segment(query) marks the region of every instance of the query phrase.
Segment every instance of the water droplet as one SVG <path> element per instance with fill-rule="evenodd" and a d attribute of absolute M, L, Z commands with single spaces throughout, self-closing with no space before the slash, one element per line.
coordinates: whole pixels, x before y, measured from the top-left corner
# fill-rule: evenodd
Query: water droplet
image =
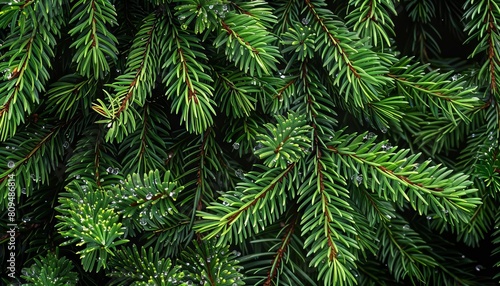
<path fill-rule="evenodd" d="M 146 199 L 149 200 L 154 196 L 150 193 L 149 192 L 146 196 Z"/>
<path fill-rule="evenodd" d="M 410 228 L 411 227 L 407 224 L 403 226 L 403 230 L 409 230 Z"/>
<path fill-rule="evenodd" d="M 23 217 L 22 219 L 23 223 L 26 223 L 30 221 L 32 219 L 29 217 Z"/>
<path fill-rule="evenodd" d="M 303 25 L 308 25 L 309 21 L 307 18 L 303 18 L 301 22 L 302 22 Z"/>
<path fill-rule="evenodd" d="M 363 175 L 361 174 L 358 175 L 357 176 L 356 174 L 355 179 L 359 185 L 363 180 Z"/>
<path fill-rule="evenodd" d="M 75 179 L 79 180 L 77 179 L 80 179 L 80 175 L 77 175 L 76 174 Z"/>
<path fill-rule="evenodd" d="M 431 216 L 427 216 L 426 219 L 428 220 L 432 220 L 432 217 Z"/>
<path fill-rule="evenodd" d="M 26 188 L 23 187 L 21 191 L 22 193 L 22 194 L 26 195 Z"/>
<path fill-rule="evenodd" d="M 472 136 L 470 137 L 475 138 L 476 135 L 474 133 L 470 135 Z"/>
<path fill-rule="evenodd" d="M 112 127 L 112 122 L 111 122 L 107 124 L 107 127 L 110 128 Z"/>
<path fill-rule="evenodd" d="M 239 169 L 238 168 L 235 172 L 236 177 L 241 178 L 239 179 L 244 179 L 244 174 L 243 170 Z"/>
<path fill-rule="evenodd" d="M 387 127 L 386 128 L 385 126 L 381 128 L 381 132 L 383 133 L 387 133 L 388 130 Z"/>
<path fill-rule="evenodd" d="M 209 5 L 209 9 L 213 9 L 214 5 Z"/>
<path fill-rule="evenodd" d="M 15 167 L 15 162 L 11 160 L 12 161 L 8 161 L 7 165 L 9 169 L 10 168 L 11 169 Z"/>
<path fill-rule="evenodd" d="M 262 143 L 259 142 L 253 149 L 253 151 L 256 151 L 262 148 L 263 147 Z"/>
<path fill-rule="evenodd" d="M 485 268 L 481 265 L 476 265 L 475 269 L 476 271 L 480 271 Z"/>
<path fill-rule="evenodd" d="M 236 142 L 232 145 L 233 147 L 233 149 L 238 150 L 240 148 L 240 144 L 237 142 Z"/>
<path fill-rule="evenodd" d="M 462 255 L 461 258 L 464 259 L 465 259 L 465 255 Z"/>
<path fill-rule="evenodd" d="M 384 144 L 381 146 L 383 150 L 387 151 L 388 150 L 392 148 L 392 145 L 389 143 L 385 144 Z"/>
<path fill-rule="evenodd" d="M 63 144 L 63 148 L 67 149 L 69 146 L 69 142 L 67 141 L 66 140 Z"/>
<path fill-rule="evenodd" d="M 105 170 L 109 173 L 112 173 L 113 169 L 112 167 L 109 167 Z"/>

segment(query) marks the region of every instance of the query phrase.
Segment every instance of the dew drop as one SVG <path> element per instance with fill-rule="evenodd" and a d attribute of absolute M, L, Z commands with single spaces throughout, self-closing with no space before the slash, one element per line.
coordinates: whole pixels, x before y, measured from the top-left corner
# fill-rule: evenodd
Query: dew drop
<path fill-rule="evenodd" d="M 238 150 L 240 148 L 240 144 L 237 142 L 236 142 L 232 145 L 233 147 L 233 149 Z"/>
<path fill-rule="evenodd" d="M 262 148 L 263 147 L 262 143 L 259 142 L 253 149 L 253 151 L 256 151 Z"/>
<path fill-rule="evenodd" d="M 66 140 L 63 144 L 63 148 L 67 149 L 69 146 L 69 142 L 67 141 Z"/>
<path fill-rule="evenodd" d="M 481 265 L 476 265 L 475 270 L 479 272 L 480 271 L 485 268 Z"/>
<path fill-rule="evenodd" d="M 302 22 L 303 25 L 308 25 L 309 21 L 307 18 L 303 18 L 301 22 Z"/>
<path fill-rule="evenodd" d="M 236 177 L 241 178 L 239 179 L 244 179 L 244 174 L 243 170 L 239 169 L 238 168 L 235 172 Z"/>
<path fill-rule="evenodd" d="M 427 216 L 426 219 L 428 220 L 432 220 L 432 217 L 431 216 Z"/>
<path fill-rule="evenodd" d="M 410 228 L 411 227 L 407 224 L 403 226 L 403 230 L 409 230 Z"/>
<path fill-rule="evenodd" d="M 356 180 L 358 183 L 359 185 L 363 180 L 363 176 L 361 173 L 360 175 L 356 175 Z"/>
<path fill-rule="evenodd" d="M 12 161 L 8 161 L 7 165 L 9 169 L 10 168 L 11 169 L 15 167 L 15 162 L 11 160 Z"/>
<path fill-rule="evenodd" d="M 149 192 L 146 196 L 146 199 L 149 200 L 154 196 L 150 193 Z"/>

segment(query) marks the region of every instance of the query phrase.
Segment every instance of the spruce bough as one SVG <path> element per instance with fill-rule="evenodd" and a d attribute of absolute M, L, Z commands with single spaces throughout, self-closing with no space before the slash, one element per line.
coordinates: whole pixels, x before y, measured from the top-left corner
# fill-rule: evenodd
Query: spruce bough
<path fill-rule="evenodd" d="M 9 255 L 9 188 L 15 184 L 15 234 L 16 278 L 9 278 L 6 258 L 1 263 L 4 283 L 22 282 L 34 285 L 488 285 L 500 282 L 500 186 L 499 139 L 500 135 L 499 42 L 500 1 L 365 0 L 305 1 L 129 0 L 37 0 L 0 3 L 0 163 L 2 251 Z"/>

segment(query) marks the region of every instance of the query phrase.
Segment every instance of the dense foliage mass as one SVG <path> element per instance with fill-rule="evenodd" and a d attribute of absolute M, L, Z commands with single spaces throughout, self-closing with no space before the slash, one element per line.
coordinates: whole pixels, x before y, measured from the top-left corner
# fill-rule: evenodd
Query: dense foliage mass
<path fill-rule="evenodd" d="M 500 167 L 499 159 L 500 95 L 500 0 L 278 0 L 274 1 L 170 0 L 15 0 L 0 3 L 0 121 L 1 257 L 9 257 L 8 241 L 15 236 L 16 279 L 8 278 L 7 258 L 0 261 L 4 282 L 20 282 L 34 285 L 495 285 L 500 279 Z M 9 233 L 9 205 L 14 200 L 16 230 Z M 7 199 L 12 188 L 15 200 Z"/>

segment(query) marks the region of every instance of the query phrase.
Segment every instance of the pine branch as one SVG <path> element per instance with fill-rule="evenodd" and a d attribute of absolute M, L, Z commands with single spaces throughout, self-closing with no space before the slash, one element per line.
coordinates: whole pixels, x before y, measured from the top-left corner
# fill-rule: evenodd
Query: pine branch
<path fill-rule="evenodd" d="M 410 202 L 412 207 L 421 214 L 426 214 L 431 211 L 438 216 L 451 223 L 468 222 L 469 214 L 480 202 L 477 198 L 468 196 L 478 190 L 469 187 L 473 183 L 468 180 L 468 176 L 460 173 L 448 177 L 452 171 L 440 166 L 429 166 L 430 160 L 415 165 L 419 155 L 406 156 L 410 151 L 402 149 L 396 152 L 396 148 L 390 146 L 387 141 L 374 144 L 374 138 L 363 141 L 366 135 L 342 135 L 338 131 L 326 147 L 334 153 L 338 168 L 338 172 L 344 173 L 345 177 L 355 176 L 359 177 L 364 186 L 378 192 L 379 196 L 386 197 L 392 197 L 392 200 L 400 204 L 406 201 Z M 449 210 L 454 210 L 449 215 Z"/>
<path fill-rule="evenodd" d="M 213 88 L 210 83 L 214 80 L 207 73 L 208 67 L 200 61 L 206 61 L 208 57 L 203 53 L 203 49 L 198 38 L 178 29 L 174 26 L 171 26 L 167 33 L 170 36 L 171 40 L 165 44 L 165 48 L 169 51 L 162 64 L 162 68 L 168 68 L 164 74 L 163 81 L 168 87 L 166 94 L 168 99 L 173 99 L 171 110 L 177 114 L 182 110 L 181 123 L 185 122 L 186 128 L 189 132 L 199 134 L 206 130 L 213 125 L 213 117 L 216 113 L 214 109 L 215 103 L 211 98 L 213 95 Z"/>
<path fill-rule="evenodd" d="M 382 49 L 386 46 L 391 47 L 391 42 L 389 37 L 393 37 L 394 33 L 394 24 L 391 18 L 391 15 L 396 15 L 396 10 L 392 1 L 384 0 L 352 0 L 348 2 L 352 10 L 347 17 L 347 25 L 353 27 L 353 30 L 358 32 L 361 38 L 369 38 L 374 47 L 379 47 Z"/>
<path fill-rule="evenodd" d="M 213 203 L 206 209 L 214 213 L 210 213 L 203 211 L 199 211 L 198 214 L 203 220 L 194 226 L 197 231 L 202 233 L 207 232 L 206 238 L 212 238 L 219 234 L 220 236 L 219 241 L 238 242 L 242 241 L 253 233 L 258 231 L 279 218 L 284 211 L 284 201 L 286 197 L 285 187 L 292 182 L 288 176 L 295 164 L 291 163 L 286 169 L 274 168 L 271 169 L 263 166 L 258 167 L 263 171 L 259 172 L 252 171 L 245 175 L 250 181 L 245 181 L 238 184 L 237 188 L 240 191 L 230 191 L 221 196 L 222 203 Z M 265 213 L 257 212 L 257 210 L 265 207 Z"/>
<path fill-rule="evenodd" d="M 84 0 L 76 3 L 72 8 L 73 16 L 69 23 L 75 23 L 75 26 L 68 33 L 73 37 L 77 36 L 69 48 L 76 48 L 73 62 L 77 63 L 77 72 L 87 78 L 102 79 L 110 72 L 110 65 L 109 61 L 116 61 L 118 51 L 115 45 L 118 42 L 115 36 L 106 28 L 106 23 L 112 26 L 117 24 L 116 19 L 116 12 L 114 6 L 108 1 Z"/>
<path fill-rule="evenodd" d="M 194 242 L 194 248 L 188 248 L 181 254 L 182 264 L 185 270 L 186 280 L 191 281 L 193 285 L 222 285 L 226 286 L 239 285 L 245 285 L 242 280 L 243 276 L 240 272 L 242 268 L 236 259 L 238 255 L 236 251 L 229 251 L 229 246 L 219 246 L 215 240 L 206 240 L 202 243 Z"/>
<path fill-rule="evenodd" d="M 219 48 L 225 46 L 225 53 L 229 60 L 233 62 L 240 70 L 250 74 L 252 76 L 256 75 L 260 77 L 263 75 L 268 75 L 277 69 L 276 64 L 281 57 L 276 46 L 272 45 L 276 41 L 275 37 L 262 27 L 258 25 L 256 20 L 247 14 L 238 14 L 228 13 L 225 18 L 220 20 L 221 29 L 219 31 L 217 37 L 214 41 L 214 47 Z"/>
<path fill-rule="evenodd" d="M 425 242 L 407 223 L 399 217 L 390 220 L 390 222 L 384 223 L 380 227 L 376 236 L 380 241 L 381 248 L 378 255 L 388 264 L 389 271 L 393 274 L 397 281 L 401 280 L 407 276 L 410 276 L 414 284 L 418 283 L 424 280 L 424 276 L 422 272 L 422 266 L 429 267 L 434 267 L 438 265 L 434 258 L 429 255 L 430 247 Z"/>
<path fill-rule="evenodd" d="M 125 138 L 121 143 L 119 154 L 123 155 L 123 162 L 125 162 L 123 173 L 144 173 L 150 170 L 158 169 L 159 170 L 165 170 L 164 162 L 168 157 L 166 150 L 166 144 L 169 135 L 167 130 L 170 130 L 169 121 L 167 115 L 163 110 L 159 108 L 156 99 L 152 102 L 147 102 L 141 109 L 141 120 L 137 126 L 137 130 Z"/>
<path fill-rule="evenodd" d="M 68 175 L 68 181 L 75 181 L 80 182 L 80 180 L 85 184 L 89 183 L 95 185 L 99 188 L 103 187 L 108 187 L 114 184 L 118 184 L 123 175 L 118 175 L 122 167 L 115 158 L 118 153 L 114 146 L 104 141 L 104 129 L 97 127 L 87 129 L 83 135 L 85 136 L 78 141 L 72 155 L 68 160 L 66 172 Z"/>
<path fill-rule="evenodd" d="M 55 37 L 59 32 L 59 26 L 62 16 L 62 11 L 54 15 L 52 25 L 46 27 L 44 22 L 37 18 L 39 9 L 43 9 L 47 7 L 35 7 L 32 2 L 21 5 L 15 5 L 7 12 L 8 16 L 0 21 L 0 26 L 11 25 L 6 20 L 12 16 L 12 32 L 1 47 L 8 51 L 0 55 L 0 69 L 5 75 L 4 80 L 0 82 L 0 140 L 4 140 L 14 135 L 19 125 L 25 122 L 26 114 L 30 114 L 35 106 L 40 100 L 39 94 L 45 89 L 44 85 L 50 77 L 49 70 L 51 66 L 51 61 L 54 56 Z"/>
<path fill-rule="evenodd" d="M 106 141 L 116 140 L 120 143 L 125 136 L 132 132 L 136 129 L 135 121 L 138 115 L 132 104 L 134 103 L 143 106 L 149 93 L 153 88 L 159 66 L 157 56 L 152 49 L 152 44 L 155 40 L 157 23 L 161 20 L 153 12 L 144 21 L 144 23 L 136 35 L 127 59 L 127 68 L 124 73 L 116 78 L 114 83 L 108 86 L 114 88 L 115 95 L 107 94 L 109 105 L 98 98 L 98 104 L 94 104 L 93 108 L 97 113 L 109 119 L 104 121 L 109 129 L 106 136 Z"/>
<path fill-rule="evenodd" d="M 35 258 L 35 262 L 28 268 L 22 268 L 22 278 L 26 279 L 26 281 L 35 285 L 76 285 L 79 279 L 77 274 L 73 270 L 73 263 L 64 257 L 58 258 L 56 254 L 51 253 L 39 259 Z"/>
<path fill-rule="evenodd" d="M 116 253 L 116 258 L 110 264 L 111 271 L 107 275 L 114 278 L 109 285 L 122 285 L 126 284 L 133 285 L 152 284 L 173 286 L 178 284 L 180 279 L 184 277 L 181 267 L 172 263 L 171 259 L 163 256 L 151 248 L 147 248 L 141 247 L 140 250 L 135 246 L 120 249 Z"/>
<path fill-rule="evenodd" d="M 10 148 L 0 149 L 0 154 L 4 155 L 0 161 L 7 169 L 1 167 L 0 180 L 0 186 L 5 187 L 8 181 L 9 176 L 15 176 L 18 183 L 22 185 L 17 190 L 17 196 L 21 198 L 21 188 L 25 188 L 25 192 L 31 194 L 34 187 L 49 183 L 49 174 L 51 174 L 62 159 L 62 155 L 64 151 L 65 138 L 62 135 L 67 123 L 61 123 L 54 126 L 45 123 L 45 120 L 36 124 L 32 124 L 22 133 L 17 134 L 4 143 Z M 1 208 L 5 208 L 8 200 L 4 199 Z M 6 191 L 3 198 L 8 196 Z"/>
<path fill-rule="evenodd" d="M 71 183 L 66 189 L 67 192 L 62 194 L 59 199 L 61 205 L 56 208 L 62 215 L 57 216 L 60 222 L 56 226 L 61 234 L 68 239 L 62 245 L 76 244 L 76 246 L 86 246 L 76 253 L 81 255 L 80 256 L 85 271 L 91 271 L 95 268 L 98 272 L 100 268 L 108 268 L 108 260 L 113 254 L 116 247 L 128 242 L 128 240 L 120 238 L 125 232 L 117 214 L 109 206 L 112 198 L 91 184 L 81 186 L 76 183 Z"/>
<path fill-rule="evenodd" d="M 324 1 L 316 1 L 306 0 L 311 20 L 315 21 L 314 28 L 318 36 L 316 42 L 316 51 L 321 50 L 321 58 L 330 76 L 334 76 L 336 85 L 340 86 L 340 92 L 346 94 L 345 100 L 352 100 L 353 106 L 362 107 L 367 103 L 371 101 L 377 100 L 379 96 L 376 90 L 386 83 L 382 75 L 386 72 L 385 66 L 378 64 L 373 64 L 379 60 L 376 54 L 365 48 L 360 45 L 360 41 L 354 33 L 348 31 L 343 23 L 335 20 L 331 20 L 332 16 L 330 11 L 320 7 L 325 6 Z"/>
<path fill-rule="evenodd" d="M 406 98 L 410 103 L 410 106 L 414 106 L 425 112 L 429 109 L 432 115 L 437 118 L 442 114 L 446 118 L 456 124 L 458 120 L 464 120 L 467 124 L 470 120 L 466 113 L 480 106 L 479 98 L 475 97 L 475 90 L 472 88 L 464 89 L 464 82 L 462 78 L 453 77 L 451 81 L 449 79 L 451 72 L 440 74 L 435 70 L 430 72 L 424 70 L 429 66 L 427 65 L 423 66 L 417 63 L 411 64 L 411 58 L 403 58 L 392 66 L 388 75 L 395 80 L 397 88 L 399 94 L 404 94 Z"/>
<path fill-rule="evenodd" d="M 479 43 L 471 55 L 472 56 L 476 55 L 482 52 L 486 53 L 487 59 L 481 67 L 479 71 L 479 77 L 483 80 L 487 82 L 492 93 L 497 95 L 498 91 L 498 82 L 499 75 L 496 67 L 500 60 L 500 51 L 498 45 L 494 44 L 500 39 L 496 26 L 496 24 L 500 18 L 500 12 L 499 3 L 493 0 L 473 1 L 468 0 L 464 7 L 468 8 L 463 17 L 469 20 L 466 25 L 465 30 L 468 31 L 469 37 L 467 41 L 470 41 L 475 38 L 479 39 Z"/>

